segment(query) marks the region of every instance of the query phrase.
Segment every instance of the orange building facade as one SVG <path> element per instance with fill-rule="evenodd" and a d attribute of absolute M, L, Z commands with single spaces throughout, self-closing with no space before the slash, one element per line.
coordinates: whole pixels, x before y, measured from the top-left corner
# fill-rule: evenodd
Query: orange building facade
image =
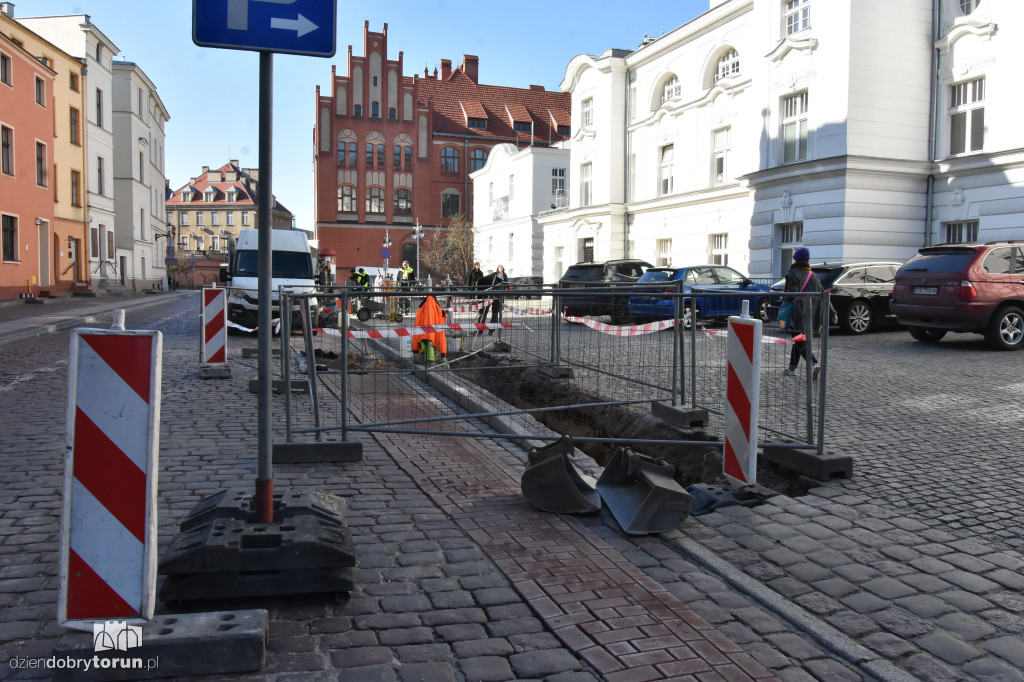
<path fill-rule="evenodd" d="M 518 88 L 479 84 L 479 57 L 465 54 L 463 63 L 453 70 L 451 60 L 442 59 L 439 73 L 405 76 L 402 52 L 396 59 L 388 59 L 386 23 L 382 32 L 371 32 L 365 22 L 363 56 L 356 56 L 349 45 L 346 75 L 338 75 L 332 66 L 332 92 L 324 93 L 317 87 L 314 145 L 316 235 L 322 248 L 335 250 L 339 281 L 343 281 L 349 267 L 383 264 L 382 247 L 386 236 L 391 239 L 390 267 L 396 267 L 404 259 L 414 263 L 416 248 L 412 230 L 417 223 L 427 230 L 443 229 L 458 215 L 472 221 L 472 182 L 468 174 L 483 166 L 492 147 L 506 142 L 521 146 L 548 146 L 569 138 L 571 94 L 545 91 L 542 87 Z"/>

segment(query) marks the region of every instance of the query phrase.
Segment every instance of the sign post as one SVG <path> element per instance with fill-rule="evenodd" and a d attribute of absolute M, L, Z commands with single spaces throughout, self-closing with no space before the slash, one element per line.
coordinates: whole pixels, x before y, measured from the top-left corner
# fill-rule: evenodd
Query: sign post
<path fill-rule="evenodd" d="M 272 164 L 273 52 L 311 56 L 330 57 L 335 54 L 337 10 L 337 0 L 193 0 L 193 43 L 205 47 L 259 51 L 259 154 L 260 184 L 258 202 L 258 365 L 259 369 L 258 420 L 258 473 L 254 498 L 258 522 L 273 523 L 272 440 L 272 328 L 271 324 L 272 290 Z M 282 333 L 290 333 L 291 321 L 285 319 Z"/>

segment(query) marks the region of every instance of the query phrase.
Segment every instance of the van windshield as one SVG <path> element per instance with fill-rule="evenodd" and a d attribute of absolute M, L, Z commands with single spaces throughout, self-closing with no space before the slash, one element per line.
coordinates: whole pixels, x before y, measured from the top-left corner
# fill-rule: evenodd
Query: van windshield
<path fill-rule="evenodd" d="M 311 255 L 305 253 L 292 251 L 273 251 L 272 256 L 272 277 L 284 279 L 313 279 Z M 236 255 L 237 262 L 234 275 L 258 277 L 258 250 L 239 250 Z"/>

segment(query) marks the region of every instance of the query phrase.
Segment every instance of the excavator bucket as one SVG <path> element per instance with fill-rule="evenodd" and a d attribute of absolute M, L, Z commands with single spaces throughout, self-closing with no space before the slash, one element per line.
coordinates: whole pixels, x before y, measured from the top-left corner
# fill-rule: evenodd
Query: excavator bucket
<path fill-rule="evenodd" d="M 614 451 L 597 483 L 597 491 L 624 531 L 629 534 L 636 535 L 665 532 L 676 528 L 690 513 L 693 498 L 673 479 L 674 467 L 661 458 L 657 460 L 634 452 L 628 447 L 619 447 Z"/>
<path fill-rule="evenodd" d="M 569 458 L 575 452 L 570 434 L 564 434 L 559 440 L 549 445 L 531 449 L 528 454 L 528 463 L 521 479 L 521 490 L 526 499 L 541 510 L 557 513 L 586 513 L 598 511 L 601 506 L 601 499 L 596 489 L 583 478 Z"/>

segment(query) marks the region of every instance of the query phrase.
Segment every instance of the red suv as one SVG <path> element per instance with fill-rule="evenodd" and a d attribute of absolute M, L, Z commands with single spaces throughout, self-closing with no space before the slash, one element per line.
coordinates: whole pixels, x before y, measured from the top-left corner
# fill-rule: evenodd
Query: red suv
<path fill-rule="evenodd" d="M 982 244 L 953 244 L 923 248 L 897 271 L 891 308 L 900 323 L 907 326 L 912 336 L 919 341 L 935 343 L 948 331 L 982 333 L 993 347 L 1004 350 L 1015 350 L 1024 347 L 1024 247 L 1011 241 Z"/>

